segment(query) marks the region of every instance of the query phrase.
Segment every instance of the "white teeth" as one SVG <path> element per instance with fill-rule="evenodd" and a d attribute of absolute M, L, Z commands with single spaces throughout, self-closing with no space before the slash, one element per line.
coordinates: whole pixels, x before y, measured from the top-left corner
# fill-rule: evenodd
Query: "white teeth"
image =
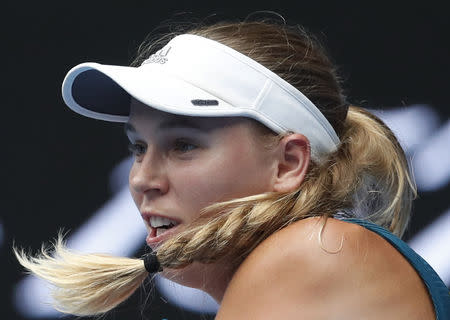
<path fill-rule="evenodd" d="M 167 231 L 166 229 L 158 228 L 156 230 L 156 236 L 159 236 Z"/>
<path fill-rule="evenodd" d="M 167 218 L 156 216 L 151 216 L 149 220 L 151 227 L 156 228 L 163 226 L 176 225 L 176 222 Z"/>

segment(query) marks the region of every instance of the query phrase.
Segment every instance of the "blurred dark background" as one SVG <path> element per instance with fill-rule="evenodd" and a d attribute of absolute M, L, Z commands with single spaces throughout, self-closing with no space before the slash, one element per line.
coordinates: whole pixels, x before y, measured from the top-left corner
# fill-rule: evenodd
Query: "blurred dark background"
<path fill-rule="evenodd" d="M 137 48 L 150 32 L 169 19 L 187 21 L 241 19 L 258 10 L 273 10 L 282 15 L 288 22 L 301 24 L 321 38 L 341 70 L 350 102 L 368 107 L 386 110 L 418 104 L 432 107 L 442 125 L 448 122 L 450 112 L 448 105 L 450 62 L 450 28 L 447 10 L 430 2 L 421 2 L 420 6 L 408 1 L 406 5 L 391 1 L 389 5 L 370 6 L 360 1 L 335 2 L 331 1 L 260 2 L 227 1 L 213 5 L 211 1 L 93 1 L 2 1 L 1 29 L 1 83 L 3 119 L 2 196 L 3 209 L 0 214 L 0 238 L 2 319 L 27 319 L 16 306 L 15 288 L 25 275 L 11 253 L 13 242 L 27 248 L 38 249 L 43 241 L 50 241 L 62 227 L 68 230 L 76 229 L 113 195 L 108 183 L 112 170 L 128 154 L 122 126 L 84 118 L 64 107 L 60 92 L 61 83 L 67 71 L 78 63 L 92 61 L 109 64 L 128 65 L 132 60 Z M 208 319 L 212 317 L 183 310 L 166 302 L 156 290 L 142 313 L 142 291 L 104 319 Z M 406 235 L 407 240 L 428 226 L 448 209 L 449 182 L 436 189 L 421 192 L 416 204 L 411 226 Z"/>

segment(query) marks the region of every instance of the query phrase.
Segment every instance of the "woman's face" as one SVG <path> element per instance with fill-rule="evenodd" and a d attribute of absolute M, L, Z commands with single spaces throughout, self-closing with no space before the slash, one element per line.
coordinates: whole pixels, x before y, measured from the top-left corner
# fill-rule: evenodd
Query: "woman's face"
<path fill-rule="evenodd" d="M 125 128 L 130 141 L 130 148 L 134 154 L 135 160 L 130 172 L 129 181 L 131 193 L 148 229 L 147 243 L 154 250 L 160 243 L 186 226 L 199 216 L 201 209 L 216 202 L 272 191 L 273 179 L 277 167 L 274 163 L 275 151 L 264 147 L 256 135 L 255 130 L 250 124 L 250 120 L 241 118 L 208 118 L 179 116 L 166 113 L 153 109 L 137 101 L 132 100 L 130 119 Z"/>

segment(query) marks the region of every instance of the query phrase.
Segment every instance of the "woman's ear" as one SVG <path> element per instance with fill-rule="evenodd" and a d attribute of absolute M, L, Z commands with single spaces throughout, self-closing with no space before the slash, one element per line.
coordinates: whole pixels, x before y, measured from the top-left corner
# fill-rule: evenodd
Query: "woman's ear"
<path fill-rule="evenodd" d="M 309 141 L 303 134 L 294 133 L 283 138 L 278 145 L 279 149 L 279 155 L 277 171 L 277 175 L 273 185 L 274 191 L 281 192 L 290 192 L 299 188 L 305 177 L 310 161 L 310 148 Z"/>

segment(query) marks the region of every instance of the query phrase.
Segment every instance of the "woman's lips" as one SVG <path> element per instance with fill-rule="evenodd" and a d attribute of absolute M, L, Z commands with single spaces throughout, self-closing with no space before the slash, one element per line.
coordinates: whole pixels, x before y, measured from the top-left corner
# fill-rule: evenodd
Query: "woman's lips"
<path fill-rule="evenodd" d="M 146 244 L 154 250 L 157 248 L 156 247 L 179 231 L 178 227 L 179 227 L 181 223 L 180 219 L 174 218 L 157 213 L 157 211 L 150 210 L 146 210 L 140 213 L 146 225 L 148 230 L 148 234 L 146 238 Z M 157 228 L 151 226 L 150 221 L 150 217 L 159 217 L 171 220 L 176 224 L 172 228 L 166 229 L 164 233 L 157 235 Z"/>
<path fill-rule="evenodd" d="M 177 233 L 180 225 L 179 224 L 175 226 L 168 229 L 163 233 L 158 236 L 156 234 L 156 230 L 157 228 L 150 227 L 149 229 L 149 233 L 146 238 L 146 242 L 148 246 L 149 246 L 153 249 L 155 249 L 157 245 L 158 245 L 165 241 L 176 233 Z"/>

